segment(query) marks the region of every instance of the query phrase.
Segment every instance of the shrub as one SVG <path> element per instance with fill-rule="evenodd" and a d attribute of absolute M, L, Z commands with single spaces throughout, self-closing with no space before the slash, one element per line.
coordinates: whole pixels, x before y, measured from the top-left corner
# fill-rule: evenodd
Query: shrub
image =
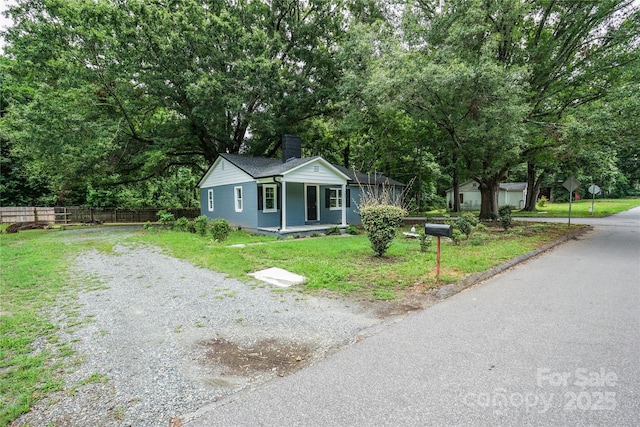
<path fill-rule="evenodd" d="M 152 223 L 149 221 L 148 221 L 144 223 L 143 228 L 146 230 L 148 230 L 152 228 Z"/>
<path fill-rule="evenodd" d="M 460 215 L 455 222 L 455 227 L 462 233 L 466 235 L 467 239 L 468 239 L 474 226 L 474 225 L 467 215 Z M 475 217 L 472 218 L 475 220 Z"/>
<path fill-rule="evenodd" d="M 165 210 L 160 210 L 156 213 L 159 218 L 158 222 L 165 225 L 169 225 L 175 221 L 175 217 L 174 214 L 170 213 Z"/>
<path fill-rule="evenodd" d="M 357 205 L 361 218 L 363 227 L 366 232 L 372 248 L 377 256 L 382 256 L 387 250 L 390 244 L 396 235 L 397 229 L 402 223 L 403 218 L 407 215 L 407 210 L 403 204 L 406 193 L 411 186 L 412 182 L 401 191 L 399 191 L 387 181 L 380 186 L 363 185 L 359 183 L 360 189 L 360 201 Z"/>
<path fill-rule="evenodd" d="M 206 236 L 208 229 L 208 222 L 209 222 L 207 217 L 203 215 L 199 215 L 201 216 L 196 217 L 194 221 L 194 226 L 196 233 L 202 236 Z"/>
<path fill-rule="evenodd" d="M 501 224 L 505 230 L 507 230 L 511 224 L 512 220 L 512 207 L 507 205 L 500 207 L 498 212 L 499 214 L 499 219 Z"/>
<path fill-rule="evenodd" d="M 401 224 L 406 213 L 405 209 L 397 206 L 387 205 L 371 205 L 360 208 L 360 214 L 362 219 L 362 223 L 372 247 L 377 256 L 382 256 L 387 250 L 390 244 L 396 236 L 397 229 Z"/>
<path fill-rule="evenodd" d="M 358 235 L 359 233 L 359 232 L 358 228 L 354 225 L 350 225 L 346 227 L 346 233 L 352 235 Z"/>
<path fill-rule="evenodd" d="M 451 238 L 454 244 L 454 245 L 458 246 L 461 244 L 461 240 L 463 233 L 459 230 L 456 228 L 455 227 L 452 231 L 452 236 Z"/>
<path fill-rule="evenodd" d="M 210 222 L 209 226 L 211 234 L 214 239 L 219 242 L 223 242 L 227 238 L 229 234 L 231 229 L 228 222 L 225 219 L 219 218 Z"/>
<path fill-rule="evenodd" d="M 326 236 L 327 235 L 341 234 L 340 227 L 336 226 L 331 226 L 333 227 L 329 227 L 325 232 Z"/>
<path fill-rule="evenodd" d="M 469 222 L 473 227 L 475 227 L 480 223 L 478 219 L 473 213 L 469 212 L 465 212 L 460 215 L 460 217 L 466 218 L 464 219 Z"/>
<path fill-rule="evenodd" d="M 420 252 L 427 252 L 432 243 L 433 239 L 432 236 L 425 234 L 427 233 L 421 232 L 420 235 L 419 239 L 420 245 Z"/>
<path fill-rule="evenodd" d="M 542 196 L 541 196 L 537 203 L 537 206 L 540 207 L 545 207 L 546 204 L 548 200 L 547 199 L 544 195 Z"/>
<path fill-rule="evenodd" d="M 184 232 L 188 231 L 188 227 L 189 221 L 186 217 L 182 217 L 175 221 L 173 225 L 174 230 L 182 232 Z"/>

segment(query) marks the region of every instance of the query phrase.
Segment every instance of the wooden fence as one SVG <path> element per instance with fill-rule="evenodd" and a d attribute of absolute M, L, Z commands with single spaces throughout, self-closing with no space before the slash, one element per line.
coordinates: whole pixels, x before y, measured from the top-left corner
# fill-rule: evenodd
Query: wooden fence
<path fill-rule="evenodd" d="M 0 207 L 0 223 L 15 223 L 22 222 L 45 221 L 51 223 L 56 222 L 55 208 L 49 207 Z"/>
<path fill-rule="evenodd" d="M 106 223 L 141 223 L 149 221 L 154 222 L 158 220 L 157 212 L 161 209 L 143 209 L 135 210 L 111 208 L 62 207 L 0 207 L 0 223 L 15 223 L 20 222 L 43 221 L 51 223 L 64 224 L 97 222 Z M 200 215 L 200 210 L 196 208 L 190 209 L 167 209 L 168 212 L 174 214 L 175 218 L 185 217 L 192 219 Z"/>

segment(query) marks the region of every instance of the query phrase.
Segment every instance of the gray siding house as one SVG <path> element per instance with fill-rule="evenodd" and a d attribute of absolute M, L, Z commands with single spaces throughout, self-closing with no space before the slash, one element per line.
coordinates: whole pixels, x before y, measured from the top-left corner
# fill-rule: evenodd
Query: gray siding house
<path fill-rule="evenodd" d="M 510 205 L 514 206 L 518 209 L 522 209 L 526 200 L 527 188 L 527 182 L 514 182 L 510 183 L 500 183 L 498 191 L 498 206 Z M 481 194 L 477 182 L 470 180 L 461 184 L 459 188 L 460 206 L 462 210 L 480 210 L 481 202 Z M 447 205 L 449 209 L 453 209 L 454 190 L 451 188 L 446 191 Z"/>
<path fill-rule="evenodd" d="M 286 135 L 283 139 L 283 158 L 279 159 L 225 154 L 220 154 L 199 182 L 201 213 L 210 218 L 224 218 L 232 225 L 260 232 L 282 234 L 310 232 L 336 226 L 343 228 L 351 224 L 357 225 L 361 223 L 357 208 L 360 198 L 360 187 L 389 185 L 402 190 L 405 185 L 380 175 L 373 177 L 366 174 L 355 173 L 345 168 L 331 164 L 320 156 L 301 158 L 301 143 L 299 138 Z"/>

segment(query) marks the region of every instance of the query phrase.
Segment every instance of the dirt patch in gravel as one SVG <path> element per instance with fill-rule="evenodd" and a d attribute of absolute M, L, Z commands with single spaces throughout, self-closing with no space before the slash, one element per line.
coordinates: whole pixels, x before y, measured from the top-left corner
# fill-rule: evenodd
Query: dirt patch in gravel
<path fill-rule="evenodd" d="M 206 356 L 205 363 L 222 364 L 227 368 L 221 372 L 225 375 L 242 376 L 251 375 L 257 371 L 273 372 L 280 376 L 284 376 L 304 367 L 313 356 L 314 350 L 307 346 L 294 343 L 287 343 L 274 339 L 261 340 L 252 345 L 244 346 L 222 339 L 214 339 L 200 342 L 200 346 L 204 347 Z"/>
<path fill-rule="evenodd" d="M 423 309 L 425 306 L 426 296 L 422 302 L 417 298 L 412 298 L 409 302 L 403 298 L 402 300 L 387 301 L 376 304 L 375 313 L 379 318 L 384 319 L 395 316 L 399 316 L 407 314 L 411 312 Z"/>

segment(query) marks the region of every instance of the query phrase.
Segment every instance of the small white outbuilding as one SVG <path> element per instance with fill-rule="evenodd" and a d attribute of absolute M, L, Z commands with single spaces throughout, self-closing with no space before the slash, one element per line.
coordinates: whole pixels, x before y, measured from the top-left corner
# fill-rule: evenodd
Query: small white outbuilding
<path fill-rule="evenodd" d="M 499 187 L 498 202 L 498 206 L 510 205 L 520 209 L 523 207 L 526 200 L 527 186 L 527 182 L 514 182 L 512 183 L 501 183 Z M 460 185 L 459 192 L 461 210 L 480 210 L 481 202 L 481 195 L 478 183 L 472 180 L 469 180 Z M 453 209 L 454 193 L 453 188 L 449 188 L 446 193 L 447 205 L 448 209 Z"/>

